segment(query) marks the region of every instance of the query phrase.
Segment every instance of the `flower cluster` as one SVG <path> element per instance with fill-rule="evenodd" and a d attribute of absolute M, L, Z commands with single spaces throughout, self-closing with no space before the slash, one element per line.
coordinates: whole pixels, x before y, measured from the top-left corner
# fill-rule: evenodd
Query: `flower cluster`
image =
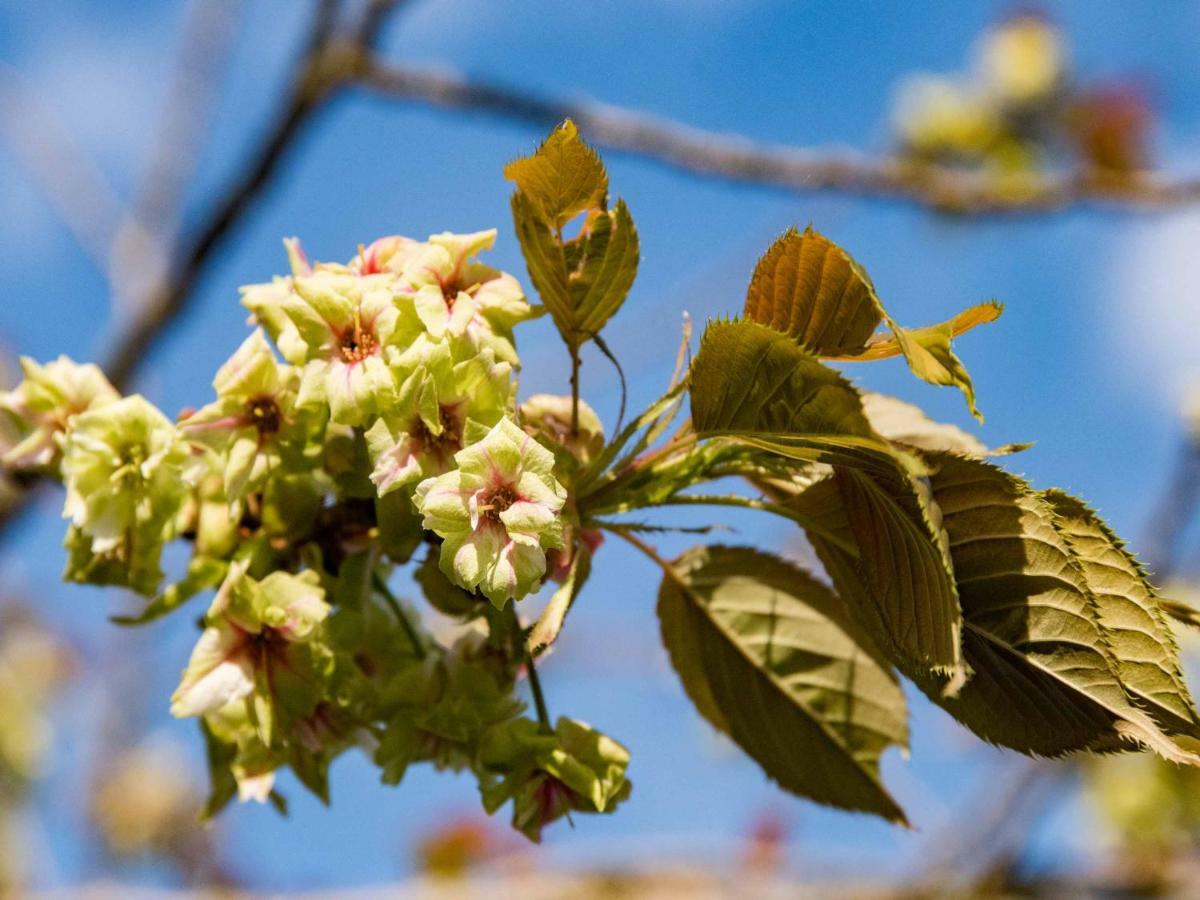
<path fill-rule="evenodd" d="M 241 291 L 254 330 L 215 375 L 213 401 L 171 420 L 140 395 L 122 397 L 96 368 L 62 358 L 44 366 L 24 360 L 25 381 L 0 399 L 16 439 L 3 458 L 6 471 L 57 476 L 66 485 L 67 579 L 126 587 L 153 599 L 131 622 L 149 622 L 208 589 L 216 591 L 170 707 L 174 716 L 198 718 L 208 745 L 213 779 L 210 814 L 233 798 L 278 802 L 274 774 L 284 765 L 321 798 L 328 794 L 327 767 L 341 752 L 357 746 L 372 756 L 389 784 L 418 762 L 478 774 L 491 810 L 506 790 L 519 808 L 515 819 L 530 836 L 566 808 L 602 811 L 612 805 L 578 775 L 570 732 L 529 734 L 517 688 L 527 657 L 523 631 L 511 604 L 538 590 L 554 571 L 547 558 L 573 557 L 566 479 L 604 444 L 599 418 L 583 403 L 580 427 L 570 430 L 570 399 L 541 395 L 517 407 L 515 325 L 536 315 L 516 279 L 477 260 L 495 241 L 495 230 L 463 235 L 440 233 L 422 242 L 396 235 L 362 247 L 348 263 L 310 262 L 296 240 L 285 241 L 291 273 Z M 430 547 L 416 577 L 433 608 L 460 621 L 452 641 L 437 641 L 390 591 L 388 578 L 424 544 Z M 183 576 L 163 587 L 163 548 L 180 537 L 194 550 Z M 562 789 L 528 787 L 544 778 L 561 779 Z"/>

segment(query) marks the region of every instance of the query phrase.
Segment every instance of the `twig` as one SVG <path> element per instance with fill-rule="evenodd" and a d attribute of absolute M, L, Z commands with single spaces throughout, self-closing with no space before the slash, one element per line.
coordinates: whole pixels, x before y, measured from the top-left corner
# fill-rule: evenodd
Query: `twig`
<path fill-rule="evenodd" d="M 117 194 L 105 177 L 93 163 L 51 108 L 26 86 L 18 73 L 7 65 L 0 63 L 0 136 L 15 158 L 36 181 L 76 240 L 98 269 L 108 275 L 110 242 L 123 215 Z"/>
<path fill-rule="evenodd" d="M 571 117 L 588 140 L 610 150 L 638 155 L 688 172 L 769 186 L 795 192 L 831 191 L 877 199 L 890 199 L 967 215 L 1044 213 L 1084 204 L 1132 208 L 1170 208 L 1200 203 L 1200 179 L 1169 180 L 1156 173 L 1139 172 L 1123 175 L 1071 172 L 1002 178 L 909 161 L 897 157 L 871 158 L 842 151 L 822 151 L 757 143 L 743 136 L 707 132 L 675 122 L 588 100 L 565 100 L 440 71 L 395 64 L 366 56 L 359 64 L 359 80 L 363 85 L 396 98 L 460 110 L 473 110 L 546 128 Z"/>
<path fill-rule="evenodd" d="M 374 589 L 385 601 L 391 611 L 400 624 L 419 659 L 424 659 L 427 654 L 427 648 L 395 596 L 391 591 L 384 579 L 377 572 L 372 574 L 372 585 Z"/>
<path fill-rule="evenodd" d="M 162 280 L 167 262 L 165 250 L 176 237 L 189 183 L 198 164 L 233 43 L 242 0 L 191 0 L 188 6 L 179 57 L 163 109 L 162 124 L 136 188 L 131 208 L 111 242 L 110 275 L 117 301 L 123 301 L 129 313 L 136 314 L 135 302 L 145 296 L 147 289 Z"/>

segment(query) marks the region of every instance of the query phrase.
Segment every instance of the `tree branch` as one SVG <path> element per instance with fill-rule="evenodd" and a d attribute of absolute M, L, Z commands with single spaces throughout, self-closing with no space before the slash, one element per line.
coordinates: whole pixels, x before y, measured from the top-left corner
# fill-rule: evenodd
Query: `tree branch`
<path fill-rule="evenodd" d="M 834 191 L 867 198 L 888 199 L 968 215 L 1044 213 L 1082 205 L 1148 209 L 1177 207 L 1200 203 L 1200 179 L 1171 181 L 1154 172 L 1120 175 L 1097 173 L 1068 173 L 1040 176 L 1025 175 L 1000 178 L 907 161 L 898 157 L 872 158 L 841 151 L 822 152 L 801 148 L 760 144 L 742 136 L 709 132 L 626 109 L 586 100 L 564 100 L 444 72 L 384 62 L 372 56 L 360 60 L 358 78 L 362 85 L 395 98 L 452 109 L 476 111 L 545 128 L 571 117 L 590 141 L 609 150 L 633 154 L 688 172 L 798 192 Z"/>

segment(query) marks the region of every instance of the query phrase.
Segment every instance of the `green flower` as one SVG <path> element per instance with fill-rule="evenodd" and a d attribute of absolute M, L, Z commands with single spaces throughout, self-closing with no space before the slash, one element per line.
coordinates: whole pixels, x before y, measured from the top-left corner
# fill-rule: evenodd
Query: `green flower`
<path fill-rule="evenodd" d="M 398 710 L 392 716 L 379 744 L 375 758 L 382 769 L 384 783 L 399 783 L 410 764 L 429 760 L 440 770 L 458 771 L 474 763 L 479 739 L 491 727 L 509 720 L 521 712 L 523 704 L 513 696 L 511 680 L 496 672 L 479 655 L 476 636 L 468 634 L 443 658 L 431 657 L 418 667 L 411 668 L 397 680 L 402 692 L 393 687 L 393 700 L 403 697 Z"/>
<path fill-rule="evenodd" d="M 413 499 L 423 516 L 423 526 L 443 537 L 439 564 L 449 579 L 469 590 L 479 589 L 498 608 L 533 591 L 546 572 L 545 549 L 563 546 L 563 529 L 559 514 L 565 502 L 566 492 L 553 475 L 553 455 L 507 418 L 500 420 L 483 439 L 454 454 L 457 469 L 419 483 Z"/>
<path fill-rule="evenodd" d="M 298 402 L 301 407 L 329 407 L 332 420 L 339 424 L 360 425 L 371 415 L 389 408 L 395 403 L 396 385 L 384 351 L 389 346 L 407 347 L 420 332 L 420 322 L 405 301 L 393 295 L 394 276 L 381 274 L 364 276 L 319 270 L 309 276 L 294 278 L 294 293 L 283 307 L 305 344 L 305 364 L 302 371 Z"/>
<path fill-rule="evenodd" d="M 446 335 L 456 338 L 467 338 L 474 347 L 491 349 L 496 357 L 515 366 L 519 363 L 511 332 L 515 324 L 535 316 L 519 283 L 513 276 L 477 262 L 474 258 L 476 254 L 495 245 L 496 229 L 461 235 L 446 232 L 431 236 L 428 243 L 420 253 L 409 253 L 402 277 L 405 290 L 411 292 L 416 311 L 432 336 L 437 340 Z"/>
<path fill-rule="evenodd" d="M 468 422 L 487 429 L 511 411 L 514 391 L 510 364 L 496 361 L 490 350 L 473 353 L 465 359 L 456 359 L 448 342 L 429 347 L 423 360 L 405 379 L 399 392 L 396 408 L 384 414 L 366 433 L 373 469 L 371 478 L 381 496 L 412 482 L 443 473 L 452 466 L 454 455 L 463 448 Z"/>
<path fill-rule="evenodd" d="M 74 526 L 67 542 L 72 555 L 67 577 L 97 583 L 126 584 L 145 593 L 152 592 L 158 576 L 158 562 L 164 541 L 188 493 L 183 470 L 189 454 L 174 425 L 140 395 L 134 395 L 90 410 L 78 416 L 68 434 L 61 464 L 67 494 L 63 514 Z M 122 569 L 128 573 L 126 581 L 121 578 Z"/>
<path fill-rule="evenodd" d="M 384 272 L 401 273 L 415 257 L 425 249 L 426 244 L 404 236 L 394 235 L 378 239 L 368 246 L 362 249 L 349 266 L 350 270 L 362 275 L 380 274 Z"/>
<path fill-rule="evenodd" d="M 571 436 L 572 400 L 570 396 L 544 394 L 535 394 L 520 405 L 521 422 L 527 431 L 565 449 L 584 463 L 597 456 L 604 446 L 605 440 L 603 425 L 592 407 L 582 400 L 578 400 L 578 411 L 577 434 Z"/>
<path fill-rule="evenodd" d="M 257 329 L 220 369 L 213 383 L 219 399 L 184 419 L 179 426 L 184 437 L 215 450 L 221 458 L 225 496 L 231 501 L 241 499 L 248 491 L 260 489 L 268 475 L 285 465 L 291 470 L 310 468 L 305 457 L 311 425 L 311 417 L 296 409 L 296 391 L 300 378 L 293 368 L 277 362 L 262 332 Z"/>
<path fill-rule="evenodd" d="M 291 722 L 309 717 L 323 698 L 328 654 L 320 627 L 330 612 L 316 573 L 309 570 L 299 576 L 276 570 L 259 582 L 246 574 L 248 562 L 233 565 L 206 616 L 204 628 L 172 699 L 171 712 L 176 717 L 206 716 L 234 702 L 246 700 L 260 735 L 267 746 L 275 746 L 276 722 L 282 712 Z"/>
<path fill-rule="evenodd" d="M 0 410 L 12 419 L 20 434 L 20 440 L 0 457 L 0 464 L 16 469 L 54 467 L 59 460 L 61 437 L 71 426 L 76 416 L 92 408 L 104 405 L 119 399 L 119 395 L 96 365 L 76 363 L 64 355 L 42 366 L 26 356 L 19 361 L 25 379 L 13 390 L 0 393 Z"/>
<path fill-rule="evenodd" d="M 535 842 L 540 842 L 542 827 L 574 811 L 588 813 L 608 813 L 631 794 L 632 784 L 625 776 L 630 757 L 625 747 L 582 722 L 561 716 L 552 734 L 547 733 L 531 720 L 521 719 L 492 730 L 484 737 L 480 750 L 481 765 L 493 777 L 481 779 L 481 792 L 485 809 L 490 815 L 511 798 L 513 802 L 513 826 Z"/>
<path fill-rule="evenodd" d="M 216 744 L 217 755 L 224 771 L 214 774 L 214 782 L 219 777 L 232 777 L 239 802 L 253 801 L 266 804 L 274 788 L 276 770 L 285 763 L 284 755 L 277 750 L 272 750 L 261 739 L 245 702 L 233 701 L 204 716 L 203 721 L 210 744 Z"/>

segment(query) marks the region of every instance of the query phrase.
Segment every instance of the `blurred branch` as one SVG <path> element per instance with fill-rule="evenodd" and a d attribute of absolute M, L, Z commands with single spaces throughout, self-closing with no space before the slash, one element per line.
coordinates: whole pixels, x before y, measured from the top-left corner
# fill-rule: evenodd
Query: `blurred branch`
<path fill-rule="evenodd" d="M 125 301 L 124 312 L 133 314 L 133 301 L 143 296 L 148 286 L 162 280 L 167 262 L 165 249 L 177 234 L 189 184 L 196 170 L 232 47 L 242 0 L 192 0 L 188 5 L 179 57 L 163 109 L 163 121 L 134 194 L 132 204 L 111 243 L 110 272 L 116 302 Z"/>
<path fill-rule="evenodd" d="M 1190 432 L 1180 449 L 1172 474 L 1160 500 L 1152 512 L 1147 540 L 1147 566 L 1158 584 L 1162 584 L 1176 571 L 1182 538 L 1200 503 L 1200 440 L 1196 434 Z"/>
<path fill-rule="evenodd" d="M 571 117 L 590 141 L 602 147 L 654 160 L 686 172 L 769 186 L 795 192 L 833 191 L 868 198 L 896 200 L 966 215 L 1044 213 L 1084 205 L 1155 209 L 1200 204 L 1200 179 L 1172 181 L 1152 172 L 1126 174 L 1074 173 L 1046 176 L 987 176 L 934 165 L 915 163 L 896 157 L 873 158 L 840 151 L 823 152 L 803 148 L 762 144 L 740 135 L 709 132 L 631 110 L 586 100 L 564 100 L 431 69 L 406 66 L 368 57 L 359 62 L 359 80 L 363 85 L 400 100 L 424 103 L 449 109 L 472 110 L 545 128 Z"/>
<path fill-rule="evenodd" d="M 110 241 L 123 215 L 120 200 L 105 177 L 89 158 L 54 111 L 36 95 L 10 66 L 0 63 L 0 137 L 18 163 L 29 173 L 49 199 L 57 214 L 101 272 L 108 273 Z"/>

